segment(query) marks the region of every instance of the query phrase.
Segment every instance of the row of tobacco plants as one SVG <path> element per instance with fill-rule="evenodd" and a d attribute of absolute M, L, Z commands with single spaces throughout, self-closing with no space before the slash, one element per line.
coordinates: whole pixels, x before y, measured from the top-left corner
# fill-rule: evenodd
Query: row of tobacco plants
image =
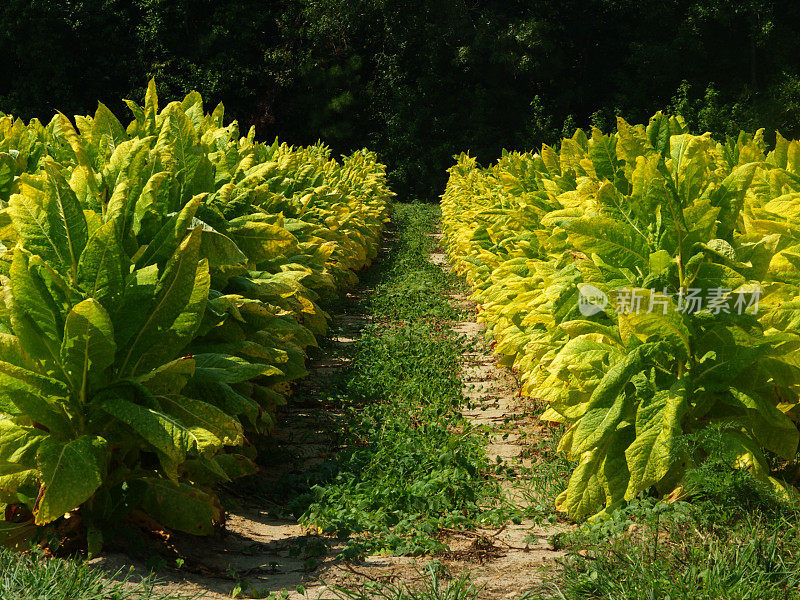
<path fill-rule="evenodd" d="M 87 537 L 90 553 L 99 551 L 106 533 L 127 517 L 194 534 L 208 534 L 224 518 L 214 485 L 255 472 L 254 452 L 247 435 L 268 432 L 274 424 L 274 408 L 285 402 L 291 381 L 305 374 L 305 349 L 325 332 L 327 316 L 321 306 L 375 256 L 390 200 L 383 166 L 366 150 L 336 161 L 322 144 L 303 148 L 255 142 L 253 131 L 241 138 L 237 123 L 224 124 L 222 105 L 208 115 L 197 92 L 159 109 L 155 86 L 151 81 L 143 106 L 127 101 L 134 118 L 126 128 L 102 103 L 93 117 L 55 116 L 47 125 L 0 116 L 0 507 L 5 509 L 0 526 L 0 542 L 23 545 L 47 533 L 69 539 Z"/>
<path fill-rule="evenodd" d="M 785 498 L 796 496 L 789 464 L 797 454 L 800 378 L 800 269 L 800 143 L 779 138 L 769 152 L 760 131 L 720 143 L 707 135 L 691 135 L 681 118 L 658 114 L 646 125 L 632 126 L 619 118 L 616 134 L 578 131 L 557 150 L 546 146 L 536 153 L 505 153 L 496 165 L 482 169 L 469 155 L 458 156 L 442 201 L 447 249 L 454 265 L 471 285 L 502 363 L 518 370 L 523 393 L 546 402 L 545 420 L 566 425 L 559 449 L 577 463 L 555 507 L 576 519 L 608 515 L 643 493 L 691 497 L 692 479 L 685 477 L 711 459 L 747 473 Z M 714 445 L 693 443 L 713 431 Z"/>

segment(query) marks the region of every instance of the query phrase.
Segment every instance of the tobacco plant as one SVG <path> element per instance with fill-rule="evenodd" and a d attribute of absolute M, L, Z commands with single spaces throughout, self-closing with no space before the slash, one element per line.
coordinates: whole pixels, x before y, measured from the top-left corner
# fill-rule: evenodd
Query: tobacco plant
<path fill-rule="evenodd" d="M 7 519 L 0 523 L 0 542 L 17 543 L 36 537 L 39 527 L 51 524 L 64 531 L 67 516 L 86 534 L 91 552 L 99 551 L 105 536 L 128 516 L 143 513 L 150 522 L 195 534 L 209 534 L 224 516 L 213 485 L 257 471 L 246 435 L 271 430 L 276 406 L 286 402 L 290 382 L 305 374 L 305 351 L 327 327 L 327 316 L 320 305 L 375 256 L 389 197 L 383 167 L 366 150 L 336 162 L 322 145 L 300 148 L 256 143 L 253 132 L 241 138 L 236 122 L 224 126 L 222 105 L 208 115 L 197 92 L 160 110 L 153 81 L 142 106 L 127 102 L 135 118 L 126 128 L 102 103 L 93 117 L 70 119 L 58 113 L 48 125 L 0 117 L 0 498 Z"/>
<path fill-rule="evenodd" d="M 620 118 L 615 135 L 580 131 L 562 142 L 559 153 L 545 145 L 538 154 L 505 154 L 497 165 L 484 170 L 464 154 L 452 169 L 443 204 L 446 239 L 451 258 L 472 285 L 502 362 L 519 370 L 525 393 L 548 403 L 543 419 L 568 425 L 559 448 L 578 464 L 556 506 L 576 520 L 604 513 L 649 490 L 680 495 L 686 468 L 705 459 L 704 453 L 687 442 L 688 436 L 713 424 L 722 425 L 722 452 L 785 495 L 795 495 L 793 488 L 770 472 L 768 453 L 791 460 L 797 452 L 798 357 L 796 249 L 799 242 L 794 231 L 797 143 L 780 139 L 776 149 L 768 154 L 760 132 L 718 144 L 707 135 L 691 135 L 680 118 L 658 114 L 645 126 L 630 126 Z"/>

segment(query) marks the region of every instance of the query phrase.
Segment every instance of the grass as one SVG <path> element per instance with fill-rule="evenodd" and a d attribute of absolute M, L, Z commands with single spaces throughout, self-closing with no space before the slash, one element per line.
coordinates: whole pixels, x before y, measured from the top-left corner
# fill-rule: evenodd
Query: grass
<path fill-rule="evenodd" d="M 557 581 L 552 584 L 554 592 L 549 598 L 584 599 L 620 599 L 763 600 L 800 598 L 800 557 L 798 543 L 797 517 L 774 520 L 755 514 L 743 516 L 740 521 L 712 530 L 701 528 L 702 516 L 698 507 L 683 503 L 648 505 L 628 506 L 610 522 L 585 527 L 565 541 L 570 553 L 564 561 Z"/>
<path fill-rule="evenodd" d="M 771 487 L 755 479 L 747 470 L 730 468 L 729 458 L 714 453 L 714 428 L 695 441 L 709 451 L 709 460 L 689 471 L 684 481 L 688 501 L 664 502 L 654 497 L 639 497 L 613 513 L 609 520 L 585 523 L 574 531 L 557 536 L 554 542 L 568 552 L 546 588 L 533 591 L 525 598 L 573 600 L 662 600 L 800 600 L 800 507 L 778 496 Z"/>
<path fill-rule="evenodd" d="M 527 468 L 520 468 L 514 477 L 513 482 L 520 494 L 525 506 L 525 515 L 539 525 L 553 524 L 559 519 L 555 509 L 555 499 L 561 492 L 572 471 L 574 465 L 565 459 L 564 453 L 558 451 L 558 443 L 564 432 L 563 424 L 553 428 L 541 423 L 535 434 L 527 436 L 522 442 L 527 444 L 526 454 L 531 460 L 531 466 Z M 523 431 L 519 428 L 518 421 L 529 416 L 520 414 L 507 416 L 506 429 L 515 432 Z M 536 407 L 531 413 L 529 418 L 537 419 L 542 412 L 542 407 Z"/>
<path fill-rule="evenodd" d="M 73 559 L 69 560 L 45 557 L 38 551 L 21 554 L 2 549 L 0 553 L 0 600 L 178 600 L 173 596 L 165 596 L 153 592 L 153 583 L 151 579 L 135 582 L 132 578 L 121 573 L 116 574 L 122 578 L 116 582 L 106 579 L 107 575 L 92 568 L 82 561 Z"/>
<path fill-rule="evenodd" d="M 437 536 L 441 528 L 468 528 L 478 523 L 501 523 L 506 513 L 499 484 L 488 475 L 491 467 L 485 455 L 483 438 L 459 412 L 465 403 L 458 371 L 465 342 L 448 329 L 458 314 L 445 297 L 454 282 L 427 258 L 435 243 L 430 235 L 438 219 L 438 207 L 427 205 L 397 205 L 393 218 L 399 238 L 370 283 L 374 288 L 362 307 L 373 321 L 359 340 L 353 361 L 329 399 L 347 414 L 344 448 L 337 454 L 333 479 L 313 486 L 297 503 L 302 508 L 301 522 L 342 538 L 353 536 L 344 556 L 381 552 L 409 555 L 431 553 L 445 548 Z"/>

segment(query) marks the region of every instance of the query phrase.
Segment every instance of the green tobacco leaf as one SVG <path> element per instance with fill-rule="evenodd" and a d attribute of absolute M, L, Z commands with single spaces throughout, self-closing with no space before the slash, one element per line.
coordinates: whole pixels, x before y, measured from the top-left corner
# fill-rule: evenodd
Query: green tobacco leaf
<path fill-rule="evenodd" d="M 177 214 L 171 216 L 164 224 L 149 243 L 144 251 L 136 261 L 136 267 L 141 268 L 154 263 L 162 264 L 167 262 L 174 254 L 183 242 L 190 227 L 195 218 L 196 213 L 204 197 L 203 195 L 192 198 Z"/>
<path fill-rule="evenodd" d="M 235 418 L 231 417 L 215 406 L 199 400 L 184 396 L 156 396 L 163 410 L 171 416 L 176 418 L 196 434 L 201 435 L 200 430 L 204 430 L 210 433 L 226 445 L 239 445 L 243 443 L 243 434 L 241 425 Z M 210 444 L 215 445 L 213 439 Z"/>
<path fill-rule="evenodd" d="M 152 175 L 145 185 L 135 205 L 134 214 L 133 230 L 136 235 L 143 234 L 151 238 L 156 234 L 159 223 L 170 211 L 174 178 L 170 172 L 162 171 Z"/>
<path fill-rule="evenodd" d="M 195 535 L 209 535 L 213 533 L 215 524 L 220 523 L 222 519 L 222 510 L 217 497 L 212 494 L 183 483 L 176 483 L 169 480 L 151 477 L 142 479 L 148 487 L 141 505 L 142 510 L 162 525 L 169 528 Z"/>
<path fill-rule="evenodd" d="M 598 177 L 607 179 L 613 182 L 617 168 L 616 147 L 617 141 L 615 137 L 603 135 L 597 127 L 592 127 L 592 134 L 591 143 L 589 147 L 589 156 L 593 163 Z"/>
<path fill-rule="evenodd" d="M 666 250 L 660 250 L 650 254 L 650 271 L 654 274 L 660 274 L 667 270 L 668 267 L 676 261 Z"/>
<path fill-rule="evenodd" d="M 670 124 L 670 118 L 659 111 L 651 118 L 646 130 L 648 140 L 651 146 L 664 156 L 668 156 L 670 148 L 670 138 L 673 133 Z"/>
<path fill-rule="evenodd" d="M 275 371 L 271 366 L 252 363 L 240 357 L 223 354 L 213 354 L 206 353 L 195 355 L 197 370 L 205 375 L 213 377 L 223 383 L 235 383 L 248 380 L 263 375 L 274 375 Z"/>
<path fill-rule="evenodd" d="M 136 245 L 131 228 L 133 217 L 133 199 L 134 193 L 131 189 L 131 185 L 127 179 L 123 179 L 116 186 L 107 206 L 104 217 L 106 220 L 114 222 L 117 232 L 117 236 L 127 255 L 134 255 L 137 251 Z"/>
<path fill-rule="evenodd" d="M 74 433 L 67 411 L 71 405 L 68 388 L 60 381 L 8 363 L 0 361 L 0 396 L 8 398 L 17 409 L 15 413 L 23 415 L 44 426 L 51 432 L 60 436 L 67 437 Z"/>
<path fill-rule="evenodd" d="M 571 420 L 581 419 L 589 408 L 591 395 L 605 375 L 608 368 L 608 363 L 614 363 L 621 359 L 619 347 L 597 341 L 592 335 L 574 338 L 566 343 L 553 360 L 549 368 L 551 374 L 536 391 L 537 395 L 550 404 L 551 408 Z"/>
<path fill-rule="evenodd" d="M 678 219 L 682 218 L 682 213 L 675 204 L 667 188 L 668 183 L 662 171 L 662 161 L 660 155 L 652 154 L 646 157 L 642 156 L 637 158 L 636 164 L 631 176 L 631 182 L 632 188 L 630 198 L 630 208 L 642 222 L 650 221 L 657 212 L 665 210 L 673 213 Z"/>
<path fill-rule="evenodd" d="M 580 461 L 571 475 L 566 489 L 556 501 L 556 507 L 560 510 L 567 512 L 570 517 L 577 520 L 585 518 L 593 514 L 603 507 L 606 501 L 606 497 L 600 478 L 600 474 L 605 456 L 605 447 L 602 446 L 582 454 Z"/>
<path fill-rule="evenodd" d="M 145 98 L 145 104 L 142 113 L 142 123 L 144 130 L 143 135 L 153 135 L 157 133 L 158 105 L 157 87 L 154 78 L 148 82 Z"/>
<path fill-rule="evenodd" d="M 744 204 L 745 196 L 752 182 L 758 163 L 749 163 L 735 168 L 722 182 L 711 196 L 711 204 L 720 207 L 718 233 L 720 238 L 729 238 L 732 234 Z"/>
<path fill-rule="evenodd" d="M 67 143 L 72 151 L 72 153 L 77 164 L 83 167 L 91 167 L 91 164 L 84 141 L 73 126 L 68 117 L 59 112 L 53 120 L 53 132 L 54 136 L 61 139 Z"/>
<path fill-rule="evenodd" d="M 557 153 L 550 147 L 545 144 L 542 146 L 541 155 L 543 162 L 551 176 L 557 176 L 561 174 L 560 165 Z"/>
<path fill-rule="evenodd" d="M 116 146 L 127 139 L 125 130 L 120 122 L 116 117 L 104 104 L 100 102 L 96 111 L 92 124 L 92 141 L 95 146 L 95 152 L 100 156 L 101 152 L 100 144 L 104 135 L 107 141 L 109 150 L 113 151 Z"/>
<path fill-rule="evenodd" d="M 189 182 L 187 188 L 184 192 L 184 197 L 187 198 L 199 194 L 208 193 L 215 188 L 215 167 L 209 160 L 205 154 L 202 154 L 197 169 L 195 170 L 193 178 Z"/>
<path fill-rule="evenodd" d="M 251 398 L 236 391 L 229 385 L 218 381 L 216 377 L 207 375 L 202 372 L 198 371 L 192 381 L 188 383 L 185 393 L 196 397 L 216 406 L 229 415 L 244 416 L 253 424 L 257 422 L 260 410 L 258 404 Z"/>
<path fill-rule="evenodd" d="M 54 163 L 48 161 L 45 165 L 45 176 L 25 176 L 20 179 L 20 193 L 12 196 L 10 204 L 11 215 L 23 245 L 31 252 L 40 256 L 62 274 L 71 273 L 72 277 L 76 277 L 78 261 L 87 241 L 88 231 L 82 208 L 71 188 Z"/>
<path fill-rule="evenodd" d="M 148 318 L 155 291 L 155 287 L 158 281 L 158 265 L 151 265 L 144 268 L 135 270 L 127 279 L 122 299 L 112 317 L 117 345 L 119 352 L 130 344 L 130 341 L 139 330 L 143 322 Z"/>
<path fill-rule="evenodd" d="M 12 334 L 4 333 L 0 333 L 0 355 L 5 361 L 17 366 L 31 368 L 32 364 L 30 357 L 26 356 L 18 338 Z"/>
<path fill-rule="evenodd" d="M 771 402 L 756 392 L 734 389 L 730 390 L 737 403 L 744 408 L 747 414 L 750 428 L 759 444 L 765 448 L 788 460 L 792 459 L 796 454 L 800 435 L 797 426 Z"/>
<path fill-rule="evenodd" d="M 618 332 L 616 328 L 591 321 L 578 319 L 560 323 L 558 327 L 573 338 L 594 333 L 598 334 L 611 341 L 621 344 L 621 340 Z"/>
<path fill-rule="evenodd" d="M 626 161 L 631 168 L 636 164 L 637 157 L 653 152 L 649 145 L 646 134 L 643 128 L 639 127 L 633 127 L 620 117 L 617 117 L 617 143 L 616 152 L 619 159 Z"/>
<path fill-rule="evenodd" d="M 221 454 L 212 458 L 206 459 L 195 459 L 184 462 L 185 477 L 194 483 L 205 485 L 228 482 L 232 480 L 257 473 L 260 468 L 249 458 L 240 454 Z"/>
<path fill-rule="evenodd" d="M 31 254 L 19 247 L 14 253 L 10 273 L 10 284 L 13 300 L 10 310 L 12 328 L 19 339 L 23 349 L 34 358 L 46 362 L 54 368 L 58 364 L 61 341 L 61 335 L 63 331 L 62 308 L 53 298 L 39 274 L 31 265 Z"/>
<path fill-rule="evenodd" d="M 10 195 L 16 172 L 16 162 L 8 153 L 0 152 L 0 208 L 4 208 L 10 199 Z"/>
<path fill-rule="evenodd" d="M 717 225 L 717 218 L 720 208 L 712 206 L 708 198 L 704 196 L 683 210 L 683 215 L 682 220 L 685 225 L 683 228 L 686 232 L 681 244 L 684 256 L 690 256 L 692 248 L 694 244 L 706 242 L 712 238 L 719 237 L 716 233 Z"/>
<path fill-rule="evenodd" d="M 113 311 L 120 300 L 124 289 L 126 270 L 128 263 L 127 257 L 124 253 L 119 242 L 116 224 L 114 220 L 110 220 L 97 229 L 89 240 L 79 262 L 77 282 L 83 291 L 90 297 L 95 299 L 109 311 Z"/>
<path fill-rule="evenodd" d="M 141 377 L 139 381 L 143 385 L 155 396 L 179 394 L 183 389 L 189 380 L 195 375 L 196 363 L 194 358 L 184 357 L 170 362 L 157 368 Z"/>
<path fill-rule="evenodd" d="M 108 444 L 102 437 L 84 435 L 73 440 L 64 442 L 49 438 L 42 443 L 37 454 L 37 461 L 42 477 L 42 487 L 34 512 L 36 524 L 43 525 L 56 520 L 88 500 L 102 484 L 106 469 Z"/>
<path fill-rule="evenodd" d="M 221 483 L 226 483 L 231 481 L 231 479 L 218 463 L 216 457 L 187 460 L 182 466 L 181 476 L 195 485 L 210 486 Z"/>
<path fill-rule="evenodd" d="M 210 290 L 210 275 L 208 261 L 202 258 L 196 269 L 194 285 L 186 304 L 173 323 L 165 333 L 160 347 L 142 356 L 136 368 L 136 372 L 141 372 L 143 369 L 162 364 L 186 348 L 195 335 L 201 325 Z"/>
<path fill-rule="evenodd" d="M 200 323 L 207 299 L 210 283 L 207 261 L 200 262 L 199 254 L 201 230 L 197 227 L 184 241 L 178 251 L 167 264 L 154 289 L 154 296 L 143 322 L 129 342 L 127 349 L 123 349 L 119 373 L 135 375 L 144 373 L 167 361 L 189 342 Z"/>
<path fill-rule="evenodd" d="M 647 344 L 636 349 L 610 368 L 592 394 L 589 402 L 588 409 L 578 423 L 573 435 L 571 453 L 576 454 L 583 453 L 605 442 L 617 428 L 630 410 L 632 401 L 622 392 L 635 374 L 641 371 L 644 365 L 644 359 L 649 349 L 654 348 L 656 344 Z"/>
<path fill-rule="evenodd" d="M 0 474 L 6 475 L 34 468 L 36 467 L 36 453 L 40 445 L 48 436 L 47 432 L 31 427 L 23 427 L 6 418 L 0 418 Z"/>
<path fill-rule="evenodd" d="M 706 388 L 720 391 L 729 389 L 731 383 L 745 369 L 756 368 L 755 364 L 764 354 L 767 348 L 779 348 L 776 342 L 760 336 L 752 335 L 742 328 L 732 324 L 715 323 L 711 326 L 707 326 L 702 335 L 695 339 L 693 347 L 696 354 L 701 357 L 693 376 L 695 380 Z"/>
<path fill-rule="evenodd" d="M 282 227 L 264 222 L 236 219 L 230 223 L 229 235 L 240 249 L 254 262 L 258 263 L 296 252 L 298 242 L 295 236 Z"/>
<path fill-rule="evenodd" d="M 634 435 L 632 426 L 625 426 L 616 431 L 600 446 L 583 454 L 578 465 L 570 478 L 566 490 L 558 497 L 556 504 L 558 509 L 567 512 L 572 519 L 579 520 L 592 516 L 605 506 L 609 510 L 623 504 L 623 498 L 629 475 L 625 461 L 624 450 L 630 443 Z"/>
<path fill-rule="evenodd" d="M 606 450 L 601 469 L 600 483 L 603 487 L 606 498 L 606 507 L 610 509 L 621 505 L 625 499 L 625 494 L 630 478 L 625 452 L 636 437 L 635 426 L 625 426 L 614 432 L 606 446 Z"/>
<path fill-rule="evenodd" d="M 727 430 L 720 432 L 719 447 L 714 449 L 734 467 L 749 469 L 752 475 L 763 482 L 769 482 L 769 468 L 762 450 L 754 440 L 743 432 Z"/>
<path fill-rule="evenodd" d="M 238 247 L 231 238 L 216 230 L 207 224 L 195 219 L 193 225 L 201 225 L 203 232 L 201 246 L 201 256 L 207 258 L 211 267 L 215 267 L 245 263 L 247 261 L 247 257 Z"/>
<path fill-rule="evenodd" d="M 202 151 L 197 134 L 190 120 L 177 104 L 168 108 L 155 147 L 160 154 L 165 167 L 177 176 L 178 180 L 184 188 L 192 181 L 203 156 Z"/>
<path fill-rule="evenodd" d="M 20 493 L 29 498 L 34 498 L 38 495 L 40 475 L 37 468 L 33 468 L 6 475 L 0 475 L 0 503 L 8 504 L 18 502 Z"/>
<path fill-rule="evenodd" d="M 634 269 L 638 268 L 644 272 L 649 268 L 649 262 L 650 250 L 646 239 L 630 225 L 608 217 L 599 216 L 595 217 L 587 217 L 575 220 L 566 225 L 570 240 L 575 248 L 590 256 L 595 253 L 602 258 L 604 262 L 618 267 Z"/>
<path fill-rule="evenodd" d="M 123 101 L 134 115 L 134 120 L 128 127 L 126 133 L 133 135 L 149 135 L 144 127 L 145 119 L 145 115 L 143 109 L 138 104 L 131 100 L 125 99 Z"/>
<path fill-rule="evenodd" d="M 643 342 L 665 341 L 669 343 L 671 352 L 679 358 L 687 359 L 691 351 L 689 330 L 684 317 L 677 309 L 675 302 L 669 297 L 657 291 L 633 288 L 632 291 L 642 298 L 642 309 L 634 312 L 618 314 L 620 332 L 623 340 L 626 344 L 630 336 L 634 336 Z"/>
<path fill-rule="evenodd" d="M 87 399 L 90 377 L 96 378 L 108 367 L 113 364 L 116 348 L 111 320 L 103 306 L 95 300 L 90 298 L 74 306 L 67 315 L 61 354 L 62 363 L 74 390 L 78 391 L 79 402 L 85 403 Z"/>
<path fill-rule="evenodd" d="M 102 209 L 100 202 L 100 193 L 98 183 L 94 173 L 87 167 L 76 167 L 72 172 L 69 180 L 69 184 L 80 204 L 84 209 L 84 214 L 87 220 L 93 217 L 100 218 L 99 214 Z M 88 233 L 92 234 L 92 229 L 90 226 Z"/>
<path fill-rule="evenodd" d="M 708 169 L 709 157 L 707 151 L 712 141 L 709 134 L 697 136 L 686 133 L 672 136 L 670 140 L 670 154 L 673 164 L 673 170 L 676 181 L 676 185 L 684 201 L 683 206 L 691 205 L 699 195 L 703 185 L 705 176 Z"/>
<path fill-rule="evenodd" d="M 255 462 L 245 456 L 238 454 L 221 454 L 213 458 L 231 480 L 251 475 L 257 473 L 259 469 Z"/>
<path fill-rule="evenodd" d="M 210 276 L 207 262 L 204 258 L 197 267 L 195 277 L 194 286 L 185 306 L 168 328 L 159 332 L 160 337 L 158 343 L 145 349 L 141 355 L 131 364 L 131 375 L 138 375 L 165 363 L 169 359 L 185 349 L 201 325 L 210 287 Z"/>
<path fill-rule="evenodd" d="M 688 409 L 685 386 L 679 385 L 670 390 L 660 390 L 650 399 L 641 402 L 636 415 L 636 438 L 625 452 L 630 477 L 625 496 L 626 501 L 632 499 L 639 493 L 647 489 L 661 480 L 671 467 L 679 458 L 679 439 L 682 434 L 681 419 Z"/>
<path fill-rule="evenodd" d="M 175 419 L 163 413 L 134 403 L 113 392 L 109 391 L 98 396 L 95 400 L 96 406 L 127 425 L 144 440 L 173 463 L 179 464 L 194 447 L 194 442 L 193 438 L 187 429 Z"/>
<path fill-rule="evenodd" d="M 730 266 L 714 263 L 704 261 L 687 267 L 687 279 L 690 287 L 696 288 L 704 291 L 720 288 L 730 290 L 734 290 L 746 283 L 746 277 Z"/>

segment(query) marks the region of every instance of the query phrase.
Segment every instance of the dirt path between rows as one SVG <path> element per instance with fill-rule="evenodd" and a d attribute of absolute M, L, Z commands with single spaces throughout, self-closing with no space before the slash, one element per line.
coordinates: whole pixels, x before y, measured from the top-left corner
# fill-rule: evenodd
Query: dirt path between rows
<path fill-rule="evenodd" d="M 366 581 L 404 582 L 412 587 L 422 578 L 421 569 L 431 558 L 371 556 L 358 563 L 346 563 L 335 558 L 342 545 L 304 530 L 296 521 L 281 514 L 280 507 L 266 505 L 254 498 L 236 495 L 229 510 L 224 533 L 207 539 L 176 536 L 169 541 L 185 562 L 181 568 L 159 568 L 157 592 L 214 600 L 229 599 L 236 588 L 241 589 L 239 598 L 254 598 L 305 599 L 338 598 L 327 586 L 334 585 L 352 589 Z M 348 294 L 329 337 L 310 364 L 310 376 L 299 386 L 288 406 L 279 412 L 275 440 L 278 451 L 273 465 L 258 475 L 264 486 L 291 473 L 300 474 L 312 464 L 324 461 L 337 451 L 331 432 L 336 430 L 337 413 L 317 400 L 329 379 L 348 366 L 359 332 L 369 321 L 369 315 L 354 310 L 371 291 L 360 284 Z M 480 597 L 489 600 L 517 598 L 541 581 L 541 572 L 560 555 L 547 542 L 555 527 L 537 527 L 531 520 L 499 529 L 446 533 L 450 551 L 435 557 L 454 575 L 470 573 L 473 582 L 483 589 Z M 464 392 L 469 402 L 464 414 L 486 432 L 488 456 L 518 469 L 530 468 L 526 440 L 537 432 L 536 422 L 515 415 L 524 415 L 515 378 L 506 370 L 498 367 L 483 338 L 484 327 L 469 319 L 454 324 L 453 330 L 465 336 L 476 349 L 463 357 Z M 112 553 L 91 562 L 111 572 L 132 569 L 136 575 L 144 575 L 154 566 L 120 553 Z M 519 505 L 526 503 L 525 489 L 504 476 L 503 483 L 506 493 Z M 450 300 L 467 314 L 475 315 L 474 304 L 464 297 L 456 294 Z M 430 255 L 433 262 L 448 270 L 447 258 L 439 249 Z"/>
<path fill-rule="evenodd" d="M 470 401 L 463 413 L 475 426 L 483 428 L 487 437 L 487 456 L 499 464 L 503 464 L 524 478 L 501 477 L 501 483 L 508 498 L 519 508 L 528 507 L 530 491 L 525 487 L 524 472 L 534 466 L 530 456 L 531 442 L 541 429 L 541 425 L 529 415 L 529 400 L 519 397 L 519 384 L 510 371 L 499 366 L 485 339 L 486 324 L 475 322 L 476 304 L 463 294 L 455 294 L 450 297 L 452 303 L 471 318 L 454 324 L 453 330 L 466 338 L 468 346 L 475 349 L 463 356 L 462 376 L 465 397 Z M 450 565 L 452 571 L 470 571 L 474 582 L 484 590 L 482 596 L 487 599 L 516 598 L 541 584 L 543 572 L 564 554 L 553 549 L 548 539 L 563 529 L 558 526 L 540 526 L 530 519 L 523 519 L 519 524 L 510 523 L 501 530 L 479 530 L 473 533 L 453 535 L 449 543 L 453 554 L 464 553 L 469 558 L 468 549 L 481 545 L 489 550 L 490 560 L 476 562 L 468 560 Z M 440 249 L 431 254 L 431 261 L 449 271 L 448 257 Z M 436 239 L 441 240 L 441 234 L 435 234 Z"/>

